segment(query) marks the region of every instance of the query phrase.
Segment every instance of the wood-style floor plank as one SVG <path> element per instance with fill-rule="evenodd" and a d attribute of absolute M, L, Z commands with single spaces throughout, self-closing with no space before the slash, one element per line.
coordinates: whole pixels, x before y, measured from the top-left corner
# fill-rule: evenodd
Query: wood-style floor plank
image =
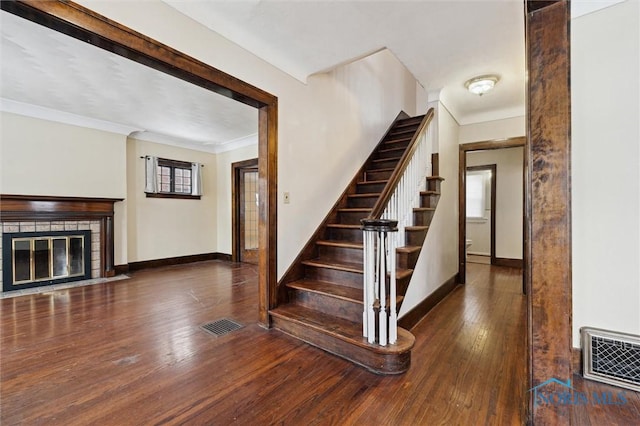
<path fill-rule="evenodd" d="M 345 425 L 522 424 L 524 420 L 523 402 L 528 394 L 525 383 L 525 299 L 521 292 L 521 271 L 514 269 L 468 264 L 468 285 L 458 287 L 411 331 L 417 336 L 409 372 L 398 376 L 379 376 L 274 330 L 266 330 L 258 326 L 257 270 L 255 266 L 213 261 L 137 272 L 128 280 L 1 300 L 0 424 L 85 425 L 192 424 L 223 425 L 231 424 L 252 425 Z M 640 412 L 640 399 L 630 401 L 629 411 L 615 418 L 605 409 L 575 413 L 588 424 L 622 424 Z M 215 337 L 198 328 L 204 323 L 226 317 L 246 326 L 225 336 Z M 592 382 L 581 383 L 576 386 L 596 387 Z"/>

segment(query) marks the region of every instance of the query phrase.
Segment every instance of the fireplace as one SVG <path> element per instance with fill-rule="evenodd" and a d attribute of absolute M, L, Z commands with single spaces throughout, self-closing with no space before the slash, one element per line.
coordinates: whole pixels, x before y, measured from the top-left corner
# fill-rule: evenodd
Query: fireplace
<path fill-rule="evenodd" d="M 96 278 L 115 276 L 114 255 L 114 203 L 123 199 L 18 195 L 1 194 L 0 199 L 0 232 L 2 273 L 0 274 L 2 292 Z"/>
<path fill-rule="evenodd" d="M 3 266 L 3 291 L 7 292 L 16 290 L 81 280 L 91 278 L 91 230 L 85 231 L 30 232 L 22 233 L 3 233 L 3 253 L 2 258 L 7 262 Z"/>

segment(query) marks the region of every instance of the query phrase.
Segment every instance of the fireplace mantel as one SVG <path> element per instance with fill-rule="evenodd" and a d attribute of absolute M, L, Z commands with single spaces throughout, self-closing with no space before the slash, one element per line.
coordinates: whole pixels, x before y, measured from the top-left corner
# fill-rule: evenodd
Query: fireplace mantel
<path fill-rule="evenodd" d="M 103 198 L 79 197 L 0 194 L 0 222 L 7 222 L 81 220 L 96 220 L 100 222 L 100 241 L 101 275 L 106 278 L 115 275 L 114 262 L 114 225 L 113 220 L 115 203 L 125 199 L 119 198 Z"/>

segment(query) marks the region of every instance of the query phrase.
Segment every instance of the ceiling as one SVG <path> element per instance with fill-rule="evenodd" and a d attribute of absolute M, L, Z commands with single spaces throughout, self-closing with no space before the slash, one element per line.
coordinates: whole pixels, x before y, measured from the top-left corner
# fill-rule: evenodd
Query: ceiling
<path fill-rule="evenodd" d="M 164 0 L 167 4 L 304 82 L 311 76 L 387 48 L 396 56 L 428 91 L 432 100 L 437 95 L 461 125 L 523 115 L 525 87 L 523 4 L 521 0 L 412 1 L 284 0 Z M 134 133 L 138 138 L 213 152 L 217 152 L 257 142 L 257 113 L 255 109 L 12 15 L 1 11 L 0 20 L 2 68 L 0 82 L 0 98 L 2 110 L 128 134 Z M 481 97 L 467 92 L 463 84 L 470 77 L 494 72 L 501 77 L 495 89 Z"/>
<path fill-rule="evenodd" d="M 0 16 L 1 60 L 0 96 L 3 110 L 31 116 L 125 134 L 134 134 L 136 138 L 211 152 L 217 152 L 257 142 L 258 113 L 256 109 L 168 75 L 18 17 L 3 11 Z"/>
<path fill-rule="evenodd" d="M 304 82 L 311 75 L 331 69 L 385 48 L 389 49 L 409 70 L 429 93 L 438 95 L 460 124 L 465 124 L 524 115 L 525 85 L 524 18 L 523 0 L 455 0 L 443 1 L 421 0 L 370 1 L 356 0 L 311 1 L 307 0 L 215 0 L 163 0 L 171 6 Z M 494 90 L 480 97 L 467 92 L 463 82 L 475 76 L 493 73 L 500 75 L 500 81 Z"/>

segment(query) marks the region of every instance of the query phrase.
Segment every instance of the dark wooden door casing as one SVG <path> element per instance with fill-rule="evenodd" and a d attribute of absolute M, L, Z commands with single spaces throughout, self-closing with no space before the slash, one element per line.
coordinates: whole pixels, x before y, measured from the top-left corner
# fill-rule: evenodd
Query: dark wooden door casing
<path fill-rule="evenodd" d="M 259 321 L 269 327 L 268 309 L 277 306 L 276 289 L 277 249 L 277 148 L 278 102 L 277 97 L 265 91 L 103 16 L 71 1 L 0 1 L 1 9 L 116 54 L 254 107 L 258 109 L 258 138 L 260 191 L 259 222 L 259 263 L 260 267 L 259 282 Z"/>
<path fill-rule="evenodd" d="M 250 159 L 243 161 L 232 163 L 231 168 L 232 196 L 232 261 L 237 262 L 260 263 L 256 252 L 250 249 L 249 253 L 244 252 L 244 240 L 243 195 L 244 191 L 242 179 L 243 175 L 246 171 L 258 171 L 259 159 Z M 249 255 L 249 259 L 245 258 Z"/>

